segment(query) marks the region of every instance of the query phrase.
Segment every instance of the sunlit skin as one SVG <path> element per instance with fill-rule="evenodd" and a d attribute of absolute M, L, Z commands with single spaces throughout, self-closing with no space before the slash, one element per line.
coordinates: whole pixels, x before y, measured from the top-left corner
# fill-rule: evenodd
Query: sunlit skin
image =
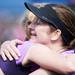
<path fill-rule="evenodd" d="M 0 67 L 0 75 L 4 75 L 3 71 L 2 71 Z"/>

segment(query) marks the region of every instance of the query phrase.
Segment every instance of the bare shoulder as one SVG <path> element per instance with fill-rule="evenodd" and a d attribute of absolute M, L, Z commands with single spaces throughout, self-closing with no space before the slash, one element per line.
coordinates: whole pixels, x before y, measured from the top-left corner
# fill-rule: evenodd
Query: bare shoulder
<path fill-rule="evenodd" d="M 42 44 L 33 44 L 31 48 L 45 48 L 50 49 L 48 47 Z"/>
<path fill-rule="evenodd" d="M 34 44 L 29 48 L 28 52 L 22 62 L 23 65 L 27 63 L 28 60 L 30 60 L 34 62 L 38 61 L 38 59 L 39 61 L 41 57 L 44 57 L 42 56 L 47 54 L 47 56 L 49 52 L 50 54 L 49 49 L 49 48 L 44 45 L 40 44 Z"/>
<path fill-rule="evenodd" d="M 33 44 L 30 48 L 30 50 L 36 50 L 34 49 L 39 50 L 50 50 L 47 46 L 40 44 Z"/>
<path fill-rule="evenodd" d="M 44 54 L 48 54 L 52 53 L 50 54 L 54 53 L 46 46 L 41 44 L 35 44 L 29 48 L 30 55 L 31 54 L 41 54 L 39 55 Z"/>

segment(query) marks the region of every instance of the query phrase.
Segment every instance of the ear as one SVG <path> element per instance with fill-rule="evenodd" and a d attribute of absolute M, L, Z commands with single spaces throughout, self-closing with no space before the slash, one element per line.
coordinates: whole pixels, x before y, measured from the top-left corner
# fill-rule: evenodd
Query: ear
<path fill-rule="evenodd" d="M 61 34 L 61 30 L 59 29 L 55 30 L 55 31 L 51 33 L 50 38 L 53 42 L 54 41 L 60 38 Z"/>

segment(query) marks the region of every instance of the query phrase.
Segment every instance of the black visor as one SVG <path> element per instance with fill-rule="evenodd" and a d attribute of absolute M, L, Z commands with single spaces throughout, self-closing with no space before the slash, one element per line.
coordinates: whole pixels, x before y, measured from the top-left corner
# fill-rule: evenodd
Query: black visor
<path fill-rule="evenodd" d="M 62 36 L 64 40 L 66 43 L 70 43 L 70 42 L 73 38 L 73 37 L 70 32 L 69 32 L 65 26 L 67 25 L 63 24 L 65 23 L 61 21 L 57 14 L 55 10 L 54 11 L 51 4 L 46 4 L 45 6 L 41 7 L 40 8 L 36 7 L 35 6 L 25 2 L 25 7 L 29 10 L 35 15 L 39 18 L 49 23 L 53 23 L 51 24 L 58 29 L 60 29 L 62 32 Z"/>

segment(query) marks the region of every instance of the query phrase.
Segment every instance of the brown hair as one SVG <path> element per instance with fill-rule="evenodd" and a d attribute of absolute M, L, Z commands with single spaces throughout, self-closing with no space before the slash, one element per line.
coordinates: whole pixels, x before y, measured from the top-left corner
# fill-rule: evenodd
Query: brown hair
<path fill-rule="evenodd" d="M 52 6 L 52 7 L 56 12 L 59 17 L 65 24 L 65 26 L 67 29 L 72 35 L 74 37 L 72 41 L 71 39 L 70 42 L 67 47 L 70 49 L 71 49 L 75 48 L 75 15 L 73 11 L 69 8 L 67 6 L 61 5 L 54 5 L 56 6 Z"/>

